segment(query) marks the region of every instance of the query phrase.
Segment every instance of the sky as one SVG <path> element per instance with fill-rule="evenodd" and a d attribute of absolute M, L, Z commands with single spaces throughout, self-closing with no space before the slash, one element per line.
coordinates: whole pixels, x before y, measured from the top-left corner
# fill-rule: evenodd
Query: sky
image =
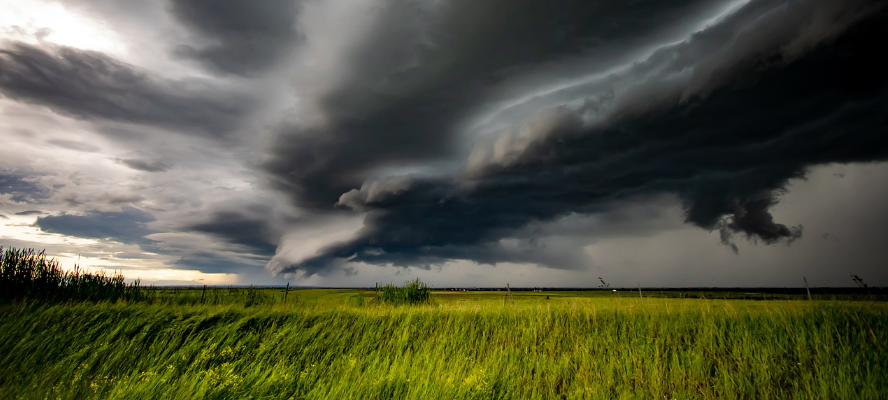
<path fill-rule="evenodd" d="M 882 55 L 888 36 L 888 2 L 861 0 L 618 0 L 276 0 L 243 2 L 199 0 L 4 0 L 0 5 L 0 246 L 43 249 L 66 267 L 113 272 L 154 285 L 242 285 L 369 286 L 418 278 L 437 287 L 598 287 L 600 277 L 614 287 L 682 287 L 803 286 L 853 286 L 852 273 L 874 286 L 888 285 L 888 63 Z"/>

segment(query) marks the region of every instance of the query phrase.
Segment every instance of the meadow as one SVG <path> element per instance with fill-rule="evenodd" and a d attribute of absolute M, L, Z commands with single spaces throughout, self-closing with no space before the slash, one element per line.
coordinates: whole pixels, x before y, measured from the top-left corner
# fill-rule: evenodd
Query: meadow
<path fill-rule="evenodd" d="M 637 292 L 512 292 L 472 292 L 432 291 L 428 304 L 409 306 L 377 304 L 375 290 L 347 289 L 303 289 L 200 288 L 194 289 L 156 289 L 143 300 L 45 302 L 25 299 L 0 303 L 0 398 L 43 399 L 109 398 L 114 399 L 601 399 L 638 398 L 692 399 L 701 398 L 752 399 L 782 398 L 875 399 L 888 397 L 888 304 L 879 301 L 791 300 L 755 300 L 637 297 Z"/>
<path fill-rule="evenodd" d="M 154 288 L 127 281 L 123 276 L 62 269 L 57 262 L 32 249 L 0 249 L 0 399 L 495 399 L 725 398 L 730 399 L 806 398 L 888 398 L 887 304 L 883 291 L 862 286 L 863 291 L 805 294 L 795 291 L 648 291 L 643 299 L 636 290 L 535 291 L 436 291 L 418 280 L 374 289 L 307 289 L 238 287 Z"/>

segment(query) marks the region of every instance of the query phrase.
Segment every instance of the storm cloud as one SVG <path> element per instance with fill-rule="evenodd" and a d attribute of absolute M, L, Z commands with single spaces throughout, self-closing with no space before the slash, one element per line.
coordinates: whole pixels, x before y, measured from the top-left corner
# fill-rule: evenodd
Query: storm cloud
<path fill-rule="evenodd" d="M 178 55 L 196 60 L 201 64 L 216 72 L 244 75 L 253 75 L 268 70 L 281 60 L 294 53 L 299 41 L 299 35 L 295 28 L 295 21 L 300 2 L 293 0 L 278 0 L 254 2 L 242 2 L 194 0 L 170 1 L 168 8 L 171 15 L 191 31 L 196 37 L 196 44 L 179 44 L 175 50 Z"/>
<path fill-rule="evenodd" d="M 685 0 L 671 1 L 565 0 L 279 0 L 255 2 L 197 1 L 5 0 L 0 26 L 0 211 L 0 240 L 82 255 L 95 268 L 119 266 L 157 282 L 280 283 L 291 280 L 312 286 L 363 285 L 410 276 L 460 286 L 522 282 L 530 286 L 598 285 L 599 276 L 616 285 L 635 283 L 639 275 L 656 277 L 655 285 L 790 285 L 799 276 L 846 281 L 849 273 L 884 282 L 885 203 L 888 193 L 878 186 L 888 178 L 888 65 L 879 54 L 888 36 L 888 4 L 873 0 Z M 775 274 L 744 275 L 755 268 Z"/>
<path fill-rule="evenodd" d="M 202 232 L 221 239 L 230 244 L 244 246 L 252 252 L 269 258 L 274 255 L 280 235 L 274 225 L 265 218 L 250 215 L 244 212 L 232 211 L 220 211 L 209 215 L 205 220 L 182 227 L 184 231 Z"/>
<path fill-rule="evenodd" d="M 366 213 L 364 227 L 351 240 L 325 248 L 317 256 L 295 262 L 291 266 L 273 265 L 282 272 L 317 273 L 336 259 L 379 264 L 410 265 L 462 259 L 485 263 L 525 261 L 541 262 L 530 256 L 504 250 L 501 244 L 529 222 L 551 220 L 571 214 L 605 213 L 630 199 L 662 193 L 676 194 L 685 204 L 687 222 L 709 230 L 721 229 L 727 245 L 735 232 L 768 244 L 800 238 L 803 227 L 789 227 L 774 221 L 769 211 L 790 179 L 803 177 L 807 168 L 817 164 L 882 160 L 888 157 L 888 85 L 883 72 L 888 64 L 874 59 L 872 51 L 888 36 L 884 7 L 864 2 L 835 3 L 811 1 L 807 2 L 751 2 L 741 10 L 679 44 L 666 47 L 603 83 L 613 82 L 601 96 L 593 94 L 580 103 L 559 105 L 542 112 L 536 119 L 476 148 L 461 173 L 450 177 L 405 177 L 376 180 L 341 195 L 337 205 Z"/>
<path fill-rule="evenodd" d="M 123 243 L 148 244 L 154 243 L 144 237 L 154 232 L 145 225 L 155 220 L 151 215 L 133 208 L 126 208 L 119 212 L 107 212 L 95 211 L 82 214 L 69 214 L 51 215 L 37 218 L 36 225 L 44 231 L 78 237 L 98 239 L 107 239 Z"/>
<path fill-rule="evenodd" d="M 333 1 L 306 4 L 298 24 L 309 49 L 311 64 L 295 78 L 304 118 L 281 128 L 274 151 L 265 165 L 278 187 L 291 193 L 297 205 L 318 209 L 329 208 L 343 192 L 358 186 L 379 167 L 408 166 L 446 158 L 457 150 L 460 124 L 485 97 L 494 96 L 494 89 L 534 65 L 571 57 L 605 57 L 614 52 L 612 47 L 666 29 L 665 25 L 700 11 L 715 2 L 695 1 L 660 2 L 568 1 L 555 7 L 535 0 L 420 2 Z"/>

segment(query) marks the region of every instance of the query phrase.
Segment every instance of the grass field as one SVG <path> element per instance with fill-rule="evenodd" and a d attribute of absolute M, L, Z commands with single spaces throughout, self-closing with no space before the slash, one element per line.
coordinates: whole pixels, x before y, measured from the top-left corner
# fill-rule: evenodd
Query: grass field
<path fill-rule="evenodd" d="M 141 399 L 304 399 L 606 399 L 773 398 L 876 399 L 888 396 L 888 303 L 867 301 L 746 300 L 638 298 L 625 293 L 595 292 L 515 292 L 513 300 L 505 301 L 505 292 L 432 292 L 432 305 L 395 307 L 375 304 L 374 291 L 339 289 L 292 290 L 285 294 L 281 289 L 158 290 L 151 302 L 78 302 L 70 303 L 12 302 L 0 305 L 0 397 L 29 399 L 124 398 Z"/>

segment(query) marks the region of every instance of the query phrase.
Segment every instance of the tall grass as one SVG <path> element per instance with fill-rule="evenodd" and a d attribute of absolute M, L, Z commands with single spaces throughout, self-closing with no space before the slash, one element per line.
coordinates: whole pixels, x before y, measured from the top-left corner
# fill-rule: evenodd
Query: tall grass
<path fill-rule="evenodd" d="M 64 271 L 56 259 L 48 259 L 44 251 L 0 247 L 0 300 L 15 300 L 28 299 L 53 301 L 86 300 L 138 300 L 144 298 L 144 293 L 137 280 L 127 285 L 122 274 L 107 275 L 103 272 L 95 273 L 84 272 L 77 266 L 71 271 Z"/>
<path fill-rule="evenodd" d="M 418 279 L 411 281 L 407 281 L 404 285 L 400 287 L 390 283 L 386 284 L 382 289 L 382 295 L 380 298 L 381 303 L 396 305 L 405 305 L 428 304 L 430 303 L 431 288 L 426 284 Z"/>
<path fill-rule="evenodd" d="M 504 308 L 495 301 L 482 304 L 446 303 L 431 307 L 356 307 L 345 304 L 327 305 L 322 301 L 308 307 L 178 306 L 143 303 L 0 304 L 0 397 L 28 399 L 60 398 L 219 399 L 600 399 L 626 398 L 823 399 L 878 399 L 888 394 L 888 305 L 876 303 L 805 303 L 801 302 L 602 298 L 529 303 Z"/>

